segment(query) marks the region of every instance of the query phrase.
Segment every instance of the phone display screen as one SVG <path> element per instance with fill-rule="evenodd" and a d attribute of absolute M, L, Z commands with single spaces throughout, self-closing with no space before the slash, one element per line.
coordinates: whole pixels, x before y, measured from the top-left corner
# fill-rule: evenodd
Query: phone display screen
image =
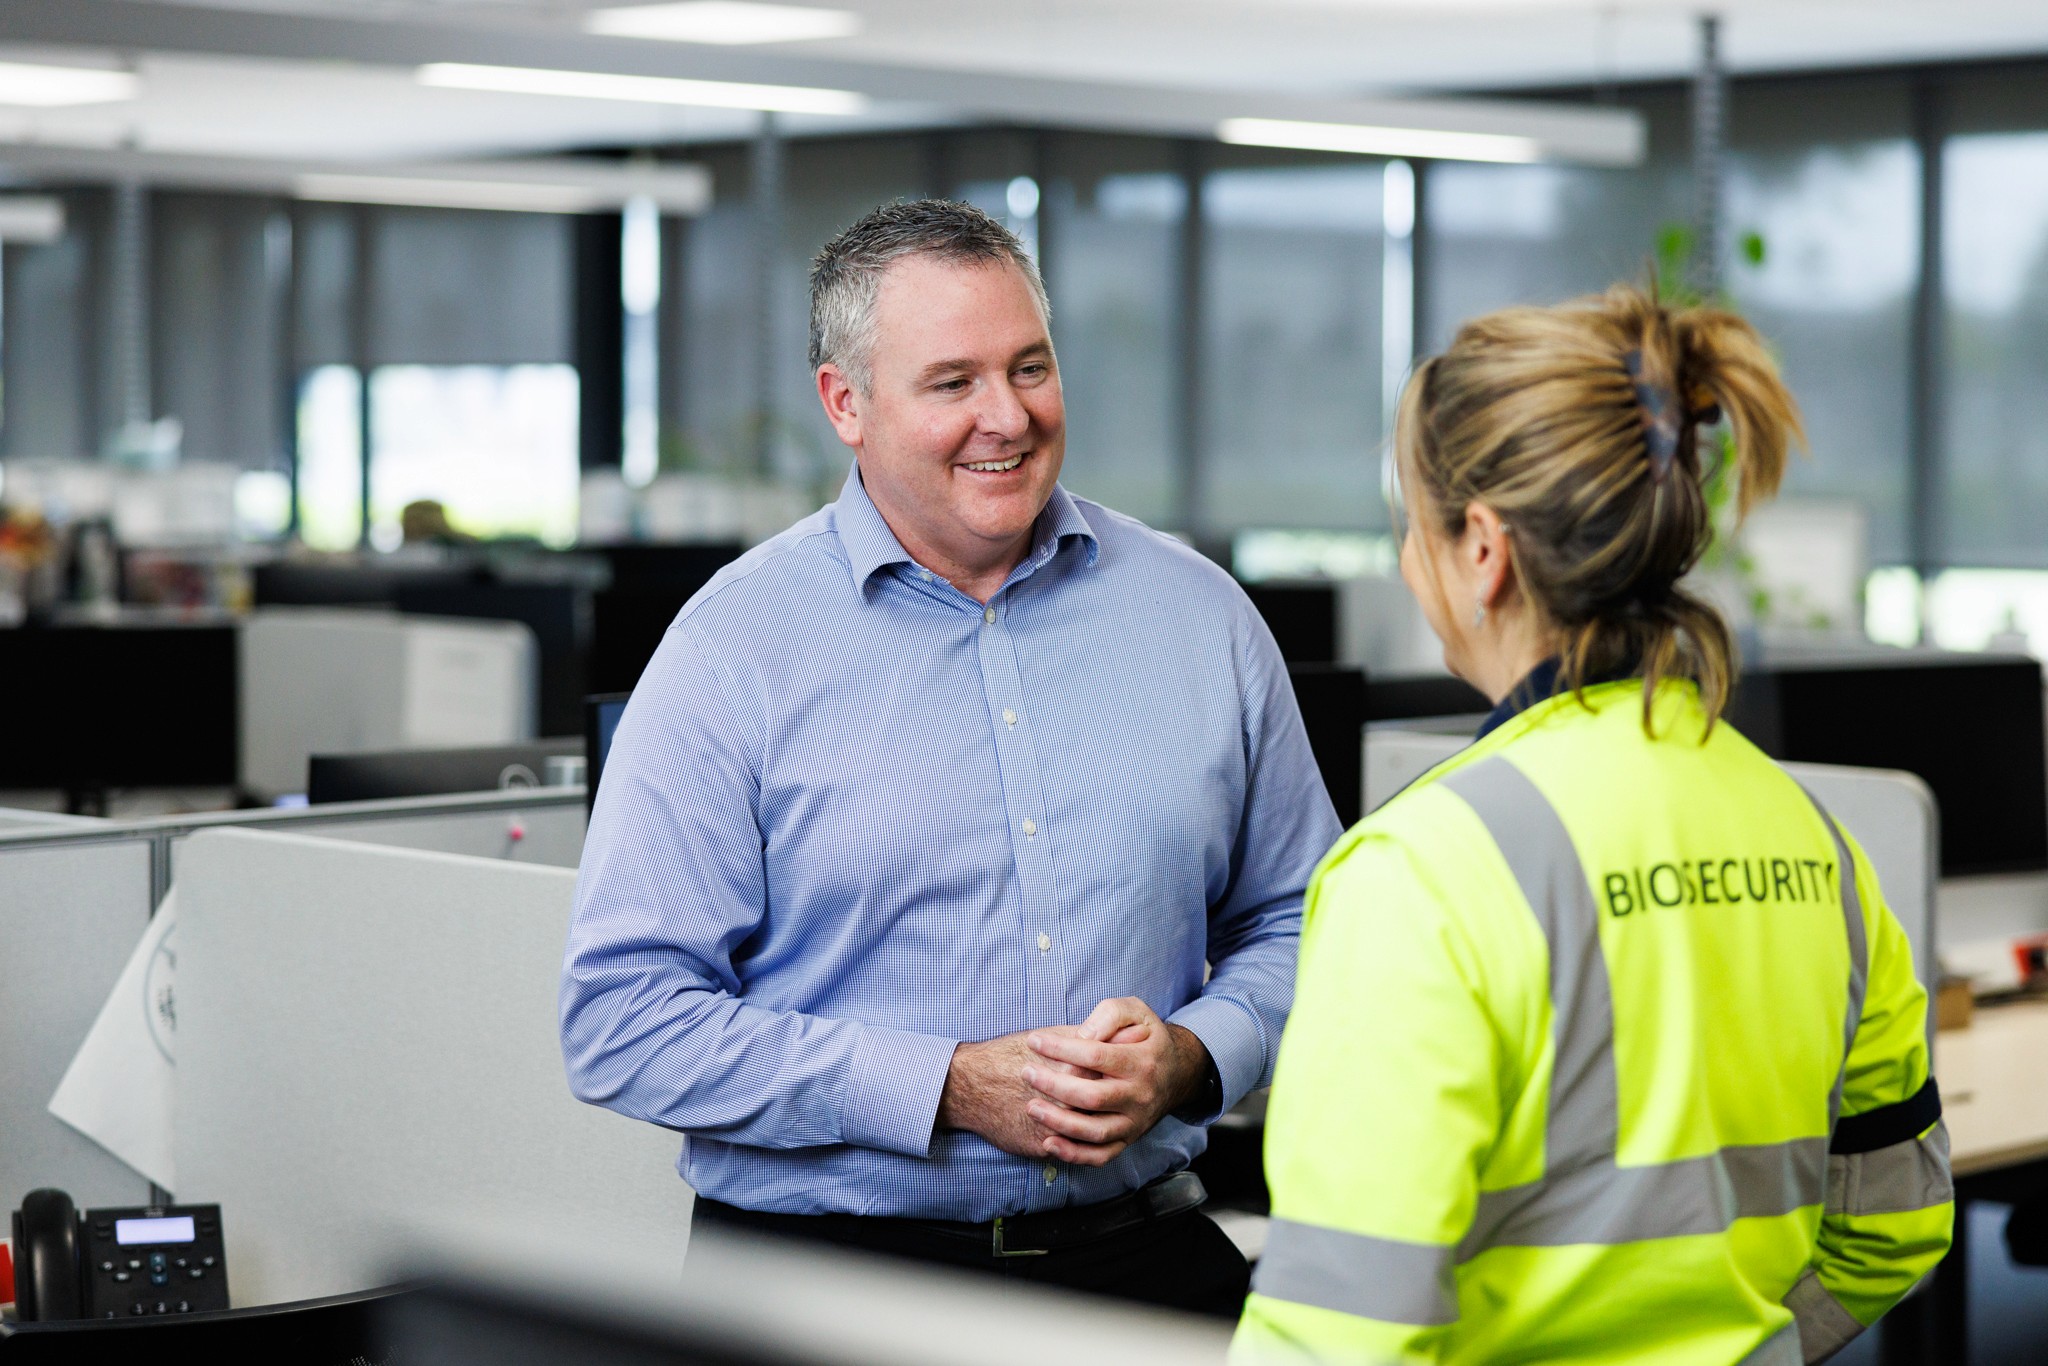
<path fill-rule="evenodd" d="M 175 1217 L 123 1219 L 115 1220 L 116 1243 L 123 1246 L 154 1244 L 187 1243 L 195 1241 L 194 1219 L 190 1216 Z"/>

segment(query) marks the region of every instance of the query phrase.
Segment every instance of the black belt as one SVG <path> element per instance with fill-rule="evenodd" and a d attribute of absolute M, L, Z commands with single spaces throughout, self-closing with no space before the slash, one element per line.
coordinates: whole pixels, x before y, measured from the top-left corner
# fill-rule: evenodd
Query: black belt
<path fill-rule="evenodd" d="M 705 1212 L 732 1223 L 798 1233 L 805 1232 L 807 1224 L 822 1234 L 835 1225 L 851 1231 L 859 1226 L 889 1223 L 975 1244 L 997 1258 L 1036 1256 L 1097 1241 L 1150 1222 L 1191 1212 L 1206 1202 L 1207 1193 L 1198 1175 L 1183 1171 L 1123 1196 L 1096 1205 L 1003 1217 L 982 1223 L 844 1215 L 778 1215 L 745 1210 L 699 1197 L 699 1206 L 710 1206 Z"/>

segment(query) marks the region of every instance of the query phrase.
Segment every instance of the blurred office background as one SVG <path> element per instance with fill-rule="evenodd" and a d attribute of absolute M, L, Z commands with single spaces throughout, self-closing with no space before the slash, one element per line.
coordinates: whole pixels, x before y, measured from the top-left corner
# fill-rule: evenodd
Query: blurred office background
<path fill-rule="evenodd" d="M 217 612 L 351 595 L 262 587 L 266 565 L 463 566 L 471 576 L 613 585 L 628 544 L 745 546 L 831 500 L 850 462 L 819 413 L 804 362 L 807 261 L 824 240 L 878 201 L 929 194 L 968 199 L 1008 222 L 1038 254 L 1051 290 L 1070 421 L 1068 486 L 1192 540 L 1248 580 L 1384 581 L 1393 570 L 1379 459 L 1401 377 L 1473 314 L 1517 302 L 1554 302 L 1653 269 L 1718 288 L 1766 331 L 1805 407 L 1813 446 L 1776 509 L 1708 577 L 1748 630 L 1900 644 L 2048 649 L 2048 433 L 2048 18 L 1996 0 L 1952 6 L 1727 3 L 1712 27 L 1692 12 L 1646 3 L 1099 4 L 1020 14 L 875 0 L 825 10 L 740 7 L 707 32 L 668 12 L 563 1 L 209 6 L 153 0 L 0 3 L 0 272 L 0 619 L 12 624 L 129 609 Z M 1538 147 L 1522 165 L 1430 153 L 1393 156 L 1226 143 L 1216 111 L 1273 90 L 1328 101 L 1402 95 L 1410 123 L 1445 96 L 1598 121 L 1622 155 Z M 1337 653 L 1385 673 L 1435 666 L 1415 630 L 1359 624 L 1399 596 L 1367 592 Z M 697 105 L 662 79 L 745 75 L 765 112 L 723 84 Z"/>

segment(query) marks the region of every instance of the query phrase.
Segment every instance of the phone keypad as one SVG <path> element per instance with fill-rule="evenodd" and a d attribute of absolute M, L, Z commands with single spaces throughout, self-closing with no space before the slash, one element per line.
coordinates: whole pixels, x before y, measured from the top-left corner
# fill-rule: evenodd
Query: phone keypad
<path fill-rule="evenodd" d="M 116 1227 L 122 1218 L 165 1218 L 166 1209 L 95 1210 L 88 1213 L 87 1264 L 92 1269 L 89 1313 L 104 1318 L 167 1316 L 225 1309 L 229 1305 L 218 1206 L 175 1207 L 178 1214 L 191 1213 L 196 1236 L 190 1243 L 120 1246 Z"/>

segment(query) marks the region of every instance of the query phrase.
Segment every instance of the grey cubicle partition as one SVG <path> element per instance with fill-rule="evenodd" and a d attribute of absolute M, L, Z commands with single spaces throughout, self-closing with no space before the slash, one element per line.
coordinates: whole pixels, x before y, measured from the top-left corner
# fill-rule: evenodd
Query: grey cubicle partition
<path fill-rule="evenodd" d="M 1923 781 L 1908 772 L 1795 763 L 1784 767 L 1848 829 L 1862 847 L 1913 947 L 1917 976 L 1930 987 L 1937 979 L 1935 906 L 1939 872 L 1939 818 L 1931 792 Z M 1414 779 L 1471 744 L 1469 737 L 1390 729 L 1369 731 L 1366 742 L 1367 810 L 1383 804 Z"/>
<path fill-rule="evenodd" d="M 586 815 L 582 788 L 573 787 L 286 809 L 262 809 L 123 821 L 107 820 L 0 811 L 0 963 L 8 974 L 0 998 L 0 1037 L 9 1053 L 0 1071 L 0 1202 L 10 1209 L 23 1192 L 43 1184 L 67 1189 L 84 1205 L 140 1204 L 150 1199 L 149 1183 L 84 1136 L 49 1114 L 46 1107 L 165 892 L 183 842 L 197 830 L 236 826 L 315 832 L 329 839 L 429 849 L 570 869 L 577 863 Z"/>
<path fill-rule="evenodd" d="M 180 819 L 173 846 L 199 830 L 228 827 L 256 829 L 573 869 L 579 863 L 586 818 L 583 787 L 505 789 L 485 794 L 463 794 L 228 813 Z"/>
<path fill-rule="evenodd" d="M 555 1003 L 575 875 L 563 870 L 245 830 L 196 832 L 183 847 L 179 872 L 180 1048 L 175 1146 L 181 1198 L 221 1203 L 237 1302 L 254 1304 L 363 1289 L 407 1250 L 407 1226 L 450 1232 L 499 1224 L 558 1231 L 564 1240 L 600 1239 L 680 1270 L 691 1196 L 674 1169 L 680 1140 L 665 1131 L 575 1101 L 563 1077 Z"/>
<path fill-rule="evenodd" d="M 38 810 L 0 807 L 0 831 L 104 828 L 107 823 L 100 818 L 81 816 Z"/>
<path fill-rule="evenodd" d="M 144 838 L 86 839 L 59 846 L 22 848 L 0 854 L 0 962 L 8 975 L 0 996 L 0 1037 L 8 1054 L 0 1079 L 0 1201 L 10 1210 L 30 1188 L 53 1186 L 67 1190 L 83 1205 L 143 1204 L 149 1197 L 148 1182 L 83 1135 L 49 1115 L 45 1107 L 116 982 L 151 914 L 151 844 Z"/>

